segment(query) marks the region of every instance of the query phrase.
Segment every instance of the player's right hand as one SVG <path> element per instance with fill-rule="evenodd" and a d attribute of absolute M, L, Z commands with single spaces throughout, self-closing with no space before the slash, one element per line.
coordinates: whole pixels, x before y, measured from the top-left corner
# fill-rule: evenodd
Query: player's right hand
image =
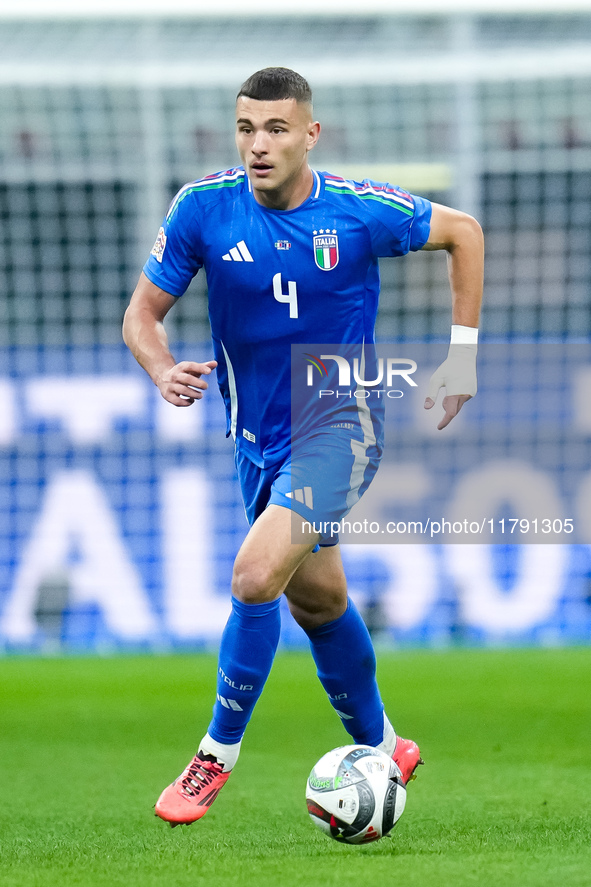
<path fill-rule="evenodd" d="M 217 366 L 215 359 L 202 363 L 187 361 L 183 361 L 173 366 L 164 373 L 157 383 L 161 394 L 164 399 L 176 406 L 183 407 L 192 405 L 194 401 L 202 398 L 204 392 L 208 387 L 208 383 L 202 377 L 210 374 Z"/>

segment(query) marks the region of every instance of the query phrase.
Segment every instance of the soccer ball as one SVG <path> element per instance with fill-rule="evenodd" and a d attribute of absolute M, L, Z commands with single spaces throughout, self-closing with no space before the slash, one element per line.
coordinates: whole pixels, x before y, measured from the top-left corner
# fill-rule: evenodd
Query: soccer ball
<path fill-rule="evenodd" d="M 308 811 L 313 822 L 326 834 L 339 841 L 352 844 L 365 844 L 388 835 L 402 814 L 406 800 L 406 791 L 401 772 L 396 763 L 382 751 L 366 745 L 349 745 L 334 749 L 323 756 L 314 767 L 308 779 L 306 793 Z"/>

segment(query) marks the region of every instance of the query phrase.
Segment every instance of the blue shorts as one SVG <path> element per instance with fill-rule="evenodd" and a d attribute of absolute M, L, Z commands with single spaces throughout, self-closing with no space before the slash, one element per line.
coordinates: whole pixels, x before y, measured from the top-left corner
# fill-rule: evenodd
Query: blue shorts
<path fill-rule="evenodd" d="M 327 546 L 338 544 L 338 533 L 333 525 L 341 521 L 368 488 L 379 466 L 381 451 L 375 444 L 368 445 L 353 437 L 344 429 L 319 432 L 304 440 L 300 440 L 283 462 L 264 468 L 258 466 L 245 456 L 237 452 L 236 463 L 247 519 L 251 526 L 270 503 L 289 508 L 307 521 L 320 536 L 320 545 Z"/>

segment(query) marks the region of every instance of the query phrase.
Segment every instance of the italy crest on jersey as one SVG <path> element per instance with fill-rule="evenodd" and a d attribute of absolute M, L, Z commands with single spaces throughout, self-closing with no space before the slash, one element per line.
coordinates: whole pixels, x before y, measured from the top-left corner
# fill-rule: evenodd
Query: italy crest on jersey
<path fill-rule="evenodd" d="M 314 253 L 316 265 L 322 270 L 329 271 L 333 269 L 337 266 L 339 259 L 338 237 L 335 229 L 325 231 L 320 228 L 320 232 L 314 231 Z"/>

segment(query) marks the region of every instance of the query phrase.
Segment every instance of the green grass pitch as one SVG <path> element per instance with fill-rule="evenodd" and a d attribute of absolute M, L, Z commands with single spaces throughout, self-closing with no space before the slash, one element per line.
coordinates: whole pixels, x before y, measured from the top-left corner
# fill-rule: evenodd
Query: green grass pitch
<path fill-rule="evenodd" d="M 79 885 L 201 887 L 379 887 L 398 884 L 407 887 L 555 887 L 590 887 L 591 876 L 591 648 L 508 651 L 390 652 L 379 655 L 379 676 L 388 711 L 400 733 L 418 740 L 427 763 L 409 789 L 406 811 L 389 839 L 361 847 L 343 846 L 323 836 L 309 821 L 304 802 L 305 779 L 316 760 L 328 749 L 346 743 L 347 737 L 324 697 L 307 653 L 280 653 L 248 731 L 239 765 L 211 811 L 200 824 L 172 829 L 154 817 L 152 807 L 159 792 L 185 766 L 209 720 L 215 677 L 215 657 L 204 655 L 0 660 L 0 886 L 38 887 Z"/>

